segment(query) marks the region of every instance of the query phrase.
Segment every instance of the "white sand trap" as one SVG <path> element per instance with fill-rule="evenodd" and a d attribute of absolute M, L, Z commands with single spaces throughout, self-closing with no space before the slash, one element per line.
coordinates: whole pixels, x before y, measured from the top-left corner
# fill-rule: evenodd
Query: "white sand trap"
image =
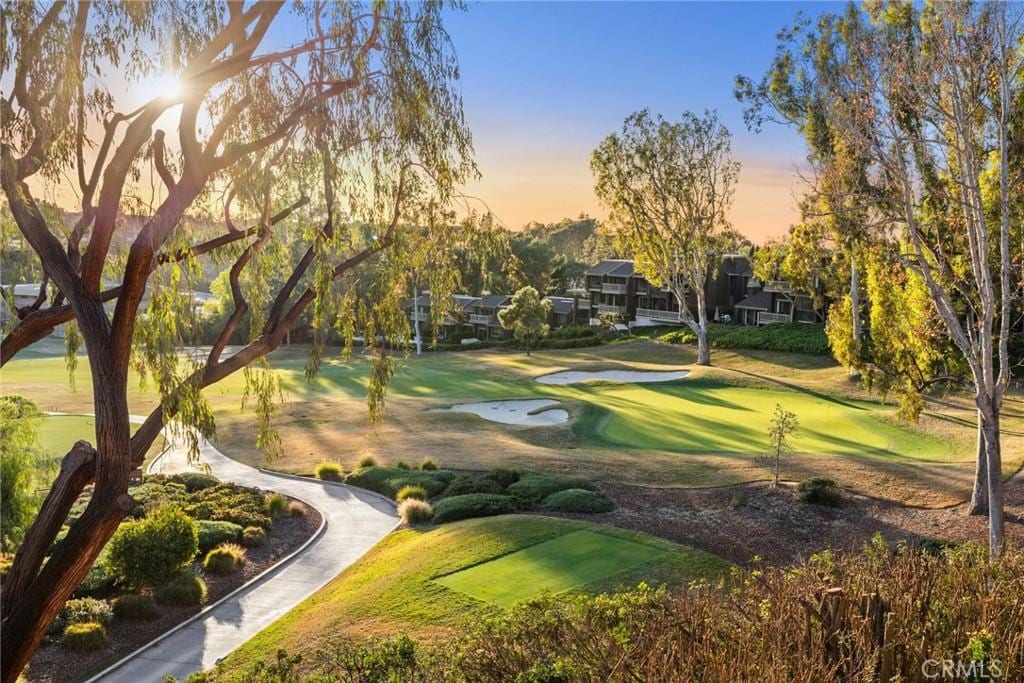
<path fill-rule="evenodd" d="M 584 383 L 594 381 L 601 381 L 617 383 L 640 383 L 663 382 L 684 378 L 689 374 L 690 370 L 661 371 L 605 370 L 603 371 L 564 371 L 538 377 L 536 381 L 543 384 L 554 385 L 567 385 Z"/>
<path fill-rule="evenodd" d="M 551 426 L 567 422 L 569 416 L 567 410 L 554 408 L 533 414 L 533 412 L 552 406 L 558 405 L 558 401 L 549 399 L 524 399 L 456 404 L 446 409 L 435 409 L 429 412 L 449 411 L 474 414 L 487 420 L 506 424 L 536 426 Z"/>

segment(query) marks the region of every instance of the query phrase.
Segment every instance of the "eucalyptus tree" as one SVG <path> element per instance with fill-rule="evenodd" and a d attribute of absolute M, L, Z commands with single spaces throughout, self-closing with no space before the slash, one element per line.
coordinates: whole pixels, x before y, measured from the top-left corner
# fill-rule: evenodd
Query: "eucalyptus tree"
<path fill-rule="evenodd" d="M 510 331 L 516 340 L 522 342 L 529 356 L 533 347 L 541 338 L 547 335 L 550 329 L 548 322 L 551 309 L 551 302 L 541 296 L 539 292 L 532 286 L 526 286 L 521 288 L 514 294 L 508 307 L 498 312 L 498 319 L 503 328 Z"/>
<path fill-rule="evenodd" d="M 262 445 L 276 445 L 269 419 L 278 387 L 264 360 L 304 315 L 317 328 L 308 370 L 314 374 L 322 357 L 324 333 L 331 325 L 346 336 L 397 343 L 409 335 L 402 307 L 408 259 L 423 239 L 438 244 L 458 243 L 461 227 L 445 210 L 458 183 L 475 172 L 456 82 L 459 68 L 436 3 L 262 3 L 178 2 L 142 3 L 7 3 L 4 10 L 6 40 L 0 50 L 4 79 L 0 180 L 17 228 L 41 262 L 44 296 L 22 311 L 2 341 L 3 364 L 63 323 L 71 343 L 84 342 L 91 378 L 96 442 L 72 445 L 2 584 L 2 679 L 13 683 L 51 622 L 134 503 L 127 492 L 129 476 L 163 427 L 181 426 L 184 435 L 211 434 L 214 426 L 202 389 L 240 370 L 246 375 L 246 399 L 257 407 Z M 177 352 L 190 330 L 182 300 L 197 259 L 218 254 L 230 261 L 231 311 L 205 358 L 184 361 Z M 183 87 L 126 112 L 110 84 L 133 84 L 159 73 L 174 73 Z M 76 194 L 81 218 L 65 233 L 48 226 L 37 197 L 58 185 Z M 126 387 L 132 368 L 158 388 L 161 402 L 132 435 Z M 374 356 L 369 405 L 378 414 L 394 359 L 380 350 Z M 223 231 L 199 242 L 181 221 L 188 211 L 222 215 Z M 92 483 L 84 513 L 69 521 L 70 506 Z M 129 210 L 144 217 L 133 231 L 118 216 Z M 229 339 L 241 335 L 246 343 L 233 355 L 224 353 Z M 64 523 L 68 534 L 43 562 Z M 444 254 L 436 253 L 437 268 L 446 269 Z"/>
<path fill-rule="evenodd" d="M 682 320 L 694 332 L 698 341 L 698 364 L 710 365 L 706 286 L 722 256 L 737 239 L 725 217 L 732 201 L 740 164 L 731 158 L 731 136 L 712 111 L 699 116 L 686 111 L 676 123 L 642 110 L 627 117 L 621 132 L 608 135 L 592 153 L 591 167 L 595 177 L 595 193 L 610 208 L 610 219 L 618 229 L 617 236 L 625 249 L 634 256 L 637 269 L 651 284 L 668 288 L 677 299 Z"/>
<path fill-rule="evenodd" d="M 863 10 L 853 6 L 840 16 L 825 15 L 815 26 L 805 23 L 784 34 L 779 59 L 756 94 L 768 98 L 791 91 L 794 83 L 811 82 L 816 93 L 814 113 L 836 148 L 846 150 L 846 157 L 857 160 L 857 206 L 881 224 L 901 231 L 890 244 L 906 265 L 919 273 L 937 314 L 969 370 L 979 422 L 978 465 L 972 507 L 989 511 L 989 547 L 993 557 L 1000 555 L 1003 543 L 1000 414 L 1012 372 L 1009 343 L 1020 300 L 1020 207 L 1011 198 L 1019 192 L 1021 160 L 1010 153 L 1019 143 L 1022 93 L 1020 41 L 1022 37 L 1020 7 L 1007 4 L 935 3 L 919 7 L 909 3 L 868 3 Z"/>

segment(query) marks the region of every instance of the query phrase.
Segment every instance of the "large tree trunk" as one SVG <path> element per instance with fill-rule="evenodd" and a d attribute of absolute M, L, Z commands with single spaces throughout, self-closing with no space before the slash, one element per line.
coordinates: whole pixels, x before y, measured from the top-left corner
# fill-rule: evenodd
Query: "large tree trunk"
<path fill-rule="evenodd" d="M 417 356 L 421 355 L 422 349 L 422 342 L 420 330 L 419 310 L 418 301 L 419 294 L 418 291 L 418 287 L 414 286 L 413 308 L 414 318 L 414 335 L 416 354 Z"/>
<path fill-rule="evenodd" d="M 1003 550 L 1004 542 L 1004 518 L 1001 461 L 1000 426 L 999 414 L 997 410 L 991 409 L 986 412 L 983 427 L 986 451 L 989 510 L 989 536 L 990 560 L 996 560 L 1000 558 Z"/>
<path fill-rule="evenodd" d="M 979 409 L 977 419 L 976 469 L 972 494 L 968 511 L 969 515 L 986 515 L 989 509 L 988 464 L 986 453 L 986 441 L 983 429 L 983 423 L 981 411 Z"/>

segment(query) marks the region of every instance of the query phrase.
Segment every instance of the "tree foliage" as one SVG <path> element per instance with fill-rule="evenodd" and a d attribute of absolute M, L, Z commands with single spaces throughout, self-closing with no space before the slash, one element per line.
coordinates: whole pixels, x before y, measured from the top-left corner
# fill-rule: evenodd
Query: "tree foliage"
<path fill-rule="evenodd" d="M 41 414 L 35 404 L 29 399 L 14 395 L 2 395 L 0 399 L 0 523 L 2 527 L 0 538 L 0 549 L 6 552 L 17 548 L 38 506 L 39 500 L 35 490 L 42 482 L 38 482 L 38 432 L 41 421 Z"/>
<path fill-rule="evenodd" d="M 551 302 L 541 297 L 537 290 L 529 285 L 518 290 L 514 295 L 508 307 L 498 312 L 498 319 L 503 328 L 511 331 L 514 338 L 525 346 L 528 356 L 531 349 L 542 337 L 546 336 L 550 328 L 547 321 L 551 310 Z"/>

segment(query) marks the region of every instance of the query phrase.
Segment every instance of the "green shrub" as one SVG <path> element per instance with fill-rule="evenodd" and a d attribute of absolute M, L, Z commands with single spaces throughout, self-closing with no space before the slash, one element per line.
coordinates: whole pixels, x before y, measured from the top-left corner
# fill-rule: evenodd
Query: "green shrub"
<path fill-rule="evenodd" d="M 496 468 L 482 475 L 480 479 L 484 482 L 492 482 L 498 490 L 497 492 L 503 492 L 511 485 L 518 481 L 521 478 L 519 472 L 513 470 L 501 468 Z"/>
<path fill-rule="evenodd" d="M 438 468 L 436 464 L 431 458 L 426 458 L 421 461 L 419 469 L 425 471 L 436 471 Z"/>
<path fill-rule="evenodd" d="M 590 325 L 579 323 L 575 323 L 561 327 L 552 331 L 547 338 L 552 339 L 573 339 L 595 337 L 595 330 Z"/>
<path fill-rule="evenodd" d="M 468 475 L 458 475 L 449 483 L 443 492 L 444 497 L 456 496 L 477 493 L 503 493 L 502 488 L 492 480 L 475 479 Z"/>
<path fill-rule="evenodd" d="M 434 497 L 444 491 L 448 484 L 456 475 L 446 470 L 425 471 L 421 470 L 404 470 L 393 467 L 376 466 L 358 469 L 347 476 L 346 483 L 377 492 L 392 499 L 403 486 L 410 485 L 421 486 L 426 492 L 429 497 Z"/>
<path fill-rule="evenodd" d="M 288 500 L 280 494 L 274 493 L 267 496 L 265 502 L 265 509 L 272 519 L 276 519 L 280 517 L 287 511 L 288 505 Z"/>
<path fill-rule="evenodd" d="M 423 501 L 427 500 L 428 496 L 425 490 L 422 486 L 414 485 L 405 485 L 395 494 L 395 501 L 399 503 L 412 498 Z"/>
<path fill-rule="evenodd" d="M 195 492 L 221 484 L 220 480 L 212 475 L 201 472 L 186 472 L 173 475 L 170 480 L 183 484 L 188 492 Z"/>
<path fill-rule="evenodd" d="M 153 618 L 157 616 L 159 611 L 153 597 L 148 595 L 132 594 L 124 594 L 113 601 L 113 613 L 119 619 L 136 620 Z"/>
<path fill-rule="evenodd" d="M 196 522 L 179 509 L 172 507 L 162 507 L 144 520 L 123 522 L 111 539 L 105 564 L 108 571 L 118 583 L 130 587 L 160 584 L 188 566 L 198 551 L 198 534 Z"/>
<path fill-rule="evenodd" d="M 553 512 L 582 513 L 593 514 L 610 512 L 615 509 L 615 503 L 608 497 L 602 493 L 585 489 L 566 489 L 552 494 L 545 498 L 542 505 L 543 510 Z"/>
<path fill-rule="evenodd" d="M 396 468 L 405 470 L 409 470 L 411 469 L 410 465 L 406 462 L 401 460 L 399 460 L 395 465 Z"/>
<path fill-rule="evenodd" d="M 336 462 L 325 461 L 318 464 L 315 469 L 315 473 L 317 478 L 322 480 L 339 482 L 343 480 L 344 476 L 343 468 Z"/>
<path fill-rule="evenodd" d="M 243 532 L 241 541 L 243 546 L 248 547 L 255 547 L 263 545 L 266 541 L 266 533 L 261 527 L 246 527 Z"/>
<path fill-rule="evenodd" d="M 179 575 L 163 586 L 156 593 L 156 599 L 158 603 L 183 606 L 198 605 L 205 601 L 207 593 L 206 583 L 198 576 L 190 572 L 186 572 Z"/>
<path fill-rule="evenodd" d="M 812 504 L 834 507 L 839 506 L 842 500 L 838 486 L 834 480 L 824 477 L 813 477 L 800 482 L 798 486 L 798 499 L 802 502 Z"/>
<path fill-rule="evenodd" d="M 112 592 L 115 582 L 114 578 L 106 568 L 106 558 L 109 552 L 105 549 L 103 550 L 73 594 L 75 598 L 87 597 L 100 598 L 108 596 Z"/>
<path fill-rule="evenodd" d="M 823 325 L 806 323 L 781 323 L 772 325 L 756 326 L 749 326 L 718 324 L 711 324 L 708 329 L 709 341 L 713 348 L 755 350 L 763 350 L 814 355 L 829 355 L 830 351 Z M 662 334 L 657 338 L 662 342 L 681 344 L 696 344 L 696 337 L 690 329 L 682 328 Z"/>
<path fill-rule="evenodd" d="M 230 543 L 226 543 L 208 552 L 203 563 L 205 570 L 215 574 L 227 574 L 236 570 L 244 561 L 245 553 L 245 549 L 238 545 Z"/>
<path fill-rule="evenodd" d="M 357 467 L 361 469 L 365 468 L 369 468 L 376 467 L 378 463 L 374 457 L 368 455 L 360 458 L 357 463 Z"/>
<path fill-rule="evenodd" d="M 272 521 L 265 508 L 265 493 L 259 489 L 238 486 L 230 484 L 221 484 L 188 495 L 181 504 L 182 508 L 190 516 L 198 520 L 229 521 L 242 527 L 253 526 L 270 527 Z"/>
<path fill-rule="evenodd" d="M 507 493 L 512 496 L 523 505 L 532 506 L 540 503 L 553 493 L 569 489 L 579 489 L 596 490 L 594 484 L 588 480 L 558 475 L 534 473 L 528 473 L 522 475 L 518 481 L 508 486 Z"/>
<path fill-rule="evenodd" d="M 230 522 L 220 521 L 201 520 L 197 522 L 199 551 L 205 552 L 225 542 L 236 541 L 240 538 L 243 530 L 241 526 Z"/>
<path fill-rule="evenodd" d="M 490 516 L 510 513 L 516 511 L 516 505 L 512 497 L 504 495 L 483 493 L 476 493 L 443 498 L 434 507 L 434 521 L 438 524 L 471 518 Z"/>
<path fill-rule="evenodd" d="M 398 512 L 402 519 L 408 524 L 412 525 L 428 523 L 433 518 L 433 510 L 431 505 L 426 501 L 414 498 L 407 498 L 400 503 L 398 507 Z"/>
<path fill-rule="evenodd" d="M 86 652 L 103 649 L 107 644 L 107 635 L 105 627 L 101 624 L 96 622 L 87 622 L 83 623 L 75 623 L 68 625 L 64 632 L 62 643 L 67 649 Z"/>
<path fill-rule="evenodd" d="M 290 516 L 295 517 L 300 517 L 305 516 L 306 512 L 306 506 L 302 502 L 298 501 L 290 501 L 288 509 Z"/>
<path fill-rule="evenodd" d="M 113 622 L 114 614 L 109 602 L 92 598 L 81 598 L 69 600 L 61 611 L 60 618 L 66 624 L 97 622 L 104 626 L 108 626 Z"/>

